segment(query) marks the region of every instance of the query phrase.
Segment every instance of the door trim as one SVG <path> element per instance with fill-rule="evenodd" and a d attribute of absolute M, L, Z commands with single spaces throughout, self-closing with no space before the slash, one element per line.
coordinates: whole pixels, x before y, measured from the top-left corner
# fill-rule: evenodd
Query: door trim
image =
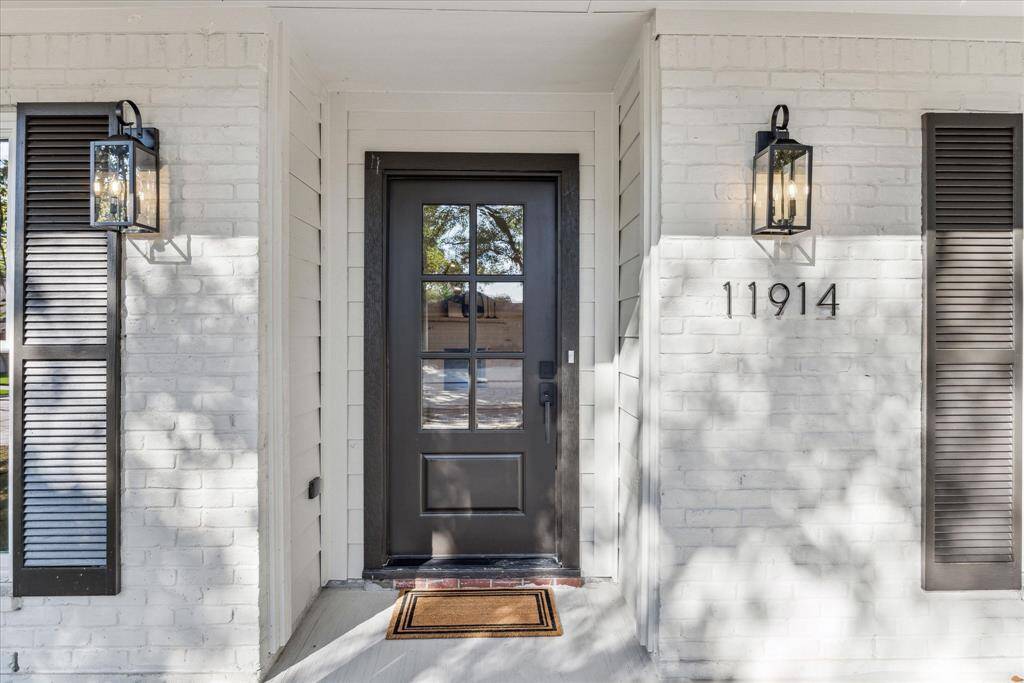
<path fill-rule="evenodd" d="M 364 578 L 381 578 L 392 564 L 388 550 L 387 373 L 387 205 L 389 180 L 396 178 L 423 177 L 548 178 L 556 180 L 558 197 L 557 222 L 559 292 L 557 310 L 559 373 L 558 447 L 556 457 L 556 555 L 559 572 L 579 573 L 579 522 L 579 217 L 580 205 L 578 154 L 432 153 L 372 152 L 365 153 L 364 258 L 364 483 Z M 569 350 L 575 353 L 575 363 L 566 363 Z M 408 577 L 408 565 L 401 570 Z"/>

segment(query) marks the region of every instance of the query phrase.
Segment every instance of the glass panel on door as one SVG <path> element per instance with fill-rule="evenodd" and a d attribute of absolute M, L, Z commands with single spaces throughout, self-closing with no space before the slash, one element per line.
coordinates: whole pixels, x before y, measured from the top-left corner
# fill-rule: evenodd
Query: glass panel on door
<path fill-rule="evenodd" d="M 469 398 L 470 392 L 469 363 L 468 359 L 428 359 L 421 362 L 421 428 L 426 429 L 467 429 L 469 425 Z"/>
<path fill-rule="evenodd" d="M 516 275 L 523 274 L 524 207 L 520 205 L 482 205 L 477 207 L 477 231 L 476 236 L 477 256 L 475 273 L 482 275 Z"/>
<path fill-rule="evenodd" d="M 421 350 L 429 352 L 469 352 L 469 290 L 467 282 L 441 282 L 429 281 L 422 284 L 422 329 Z"/>
<path fill-rule="evenodd" d="M 423 209 L 422 231 L 423 249 L 423 274 L 468 274 L 470 253 L 470 207 L 466 205 L 436 204 L 424 204 Z"/>
<path fill-rule="evenodd" d="M 517 358 L 491 358 L 490 354 L 524 354 L 524 205 L 509 204 L 424 204 L 422 208 L 422 244 L 420 370 L 420 427 L 426 430 L 518 430 L 523 428 L 524 363 L 521 355 Z"/>
<path fill-rule="evenodd" d="M 476 285 L 476 350 L 484 352 L 521 352 L 523 348 L 523 282 L 486 282 L 478 281 Z"/>
<path fill-rule="evenodd" d="M 477 359 L 476 364 L 475 425 L 477 429 L 521 429 L 523 425 L 523 361 L 518 359 Z"/>

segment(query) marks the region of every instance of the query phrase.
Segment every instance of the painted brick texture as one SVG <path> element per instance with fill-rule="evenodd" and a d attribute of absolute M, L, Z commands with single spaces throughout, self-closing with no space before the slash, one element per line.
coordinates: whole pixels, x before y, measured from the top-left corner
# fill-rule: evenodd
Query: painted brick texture
<path fill-rule="evenodd" d="M 99 679 L 125 673 L 203 674 L 214 680 L 253 680 L 259 661 L 257 490 L 258 238 L 260 207 L 260 149 L 266 102 L 268 51 L 266 36 L 218 34 L 158 35 L 17 35 L 0 37 L 0 106 L 29 101 L 112 101 L 129 97 L 139 104 L 146 123 L 161 130 L 162 231 L 156 239 L 127 239 L 125 245 L 123 373 L 122 592 L 113 597 L 3 599 L 1 660 L 6 668 L 10 651 L 17 651 L 22 672 L 45 680 L 58 673 L 95 674 Z M 10 596 L 9 573 L 5 571 L 4 596 Z"/>
<path fill-rule="evenodd" d="M 662 36 L 660 40 L 662 116 L 660 338 L 662 551 L 659 661 L 663 675 L 680 678 L 822 680 L 874 673 L 882 680 L 943 679 L 965 672 L 1009 677 L 1024 659 L 1024 604 L 1017 592 L 927 593 L 920 589 L 922 372 L 921 114 L 929 110 L 1020 111 L 1024 105 L 1021 43 L 722 36 Z M 774 104 L 790 105 L 792 136 L 814 146 L 813 232 L 780 241 L 750 238 L 750 168 L 755 130 L 765 129 Z M 787 283 L 794 295 L 781 319 L 767 303 L 766 291 L 774 281 Z M 834 320 L 813 305 L 831 282 L 837 285 L 839 308 Z M 732 281 L 734 316 L 726 318 L 724 282 Z M 758 284 L 758 316 L 750 317 L 750 281 Z M 799 282 L 807 282 L 807 316 L 799 316 Z"/>

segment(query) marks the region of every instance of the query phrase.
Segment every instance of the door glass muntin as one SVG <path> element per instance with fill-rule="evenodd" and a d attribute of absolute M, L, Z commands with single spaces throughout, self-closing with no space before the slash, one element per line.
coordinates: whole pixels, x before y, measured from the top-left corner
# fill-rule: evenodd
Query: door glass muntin
<path fill-rule="evenodd" d="M 522 418 L 516 427 L 505 427 L 503 423 L 487 425 L 477 419 L 477 371 L 491 362 L 501 365 L 501 361 L 520 364 L 519 403 L 509 401 L 507 405 L 516 406 L 525 417 L 525 342 L 526 334 L 525 305 L 526 205 L 521 203 L 500 202 L 462 203 L 458 202 L 424 202 L 422 211 L 420 273 L 419 374 L 420 431 L 520 431 L 525 427 Z M 427 400 L 438 402 L 436 377 L 427 377 L 428 362 L 434 360 L 465 361 L 469 384 L 468 409 L 468 425 L 459 414 L 452 427 L 445 427 L 435 418 L 426 421 Z M 430 320 L 424 316 L 428 313 L 428 289 L 438 294 L 447 287 L 464 287 L 462 296 L 468 316 L 468 349 L 462 350 L 460 345 L 444 346 L 444 340 L 431 340 Z M 506 299 L 503 304 L 509 311 L 511 329 L 504 330 L 512 336 L 493 348 L 477 349 L 478 318 L 487 313 L 487 304 L 480 295 L 481 285 L 485 293 L 494 292 Z M 426 222 L 438 220 L 437 207 L 444 207 L 447 216 L 457 216 L 448 222 L 460 230 L 463 216 L 468 212 L 469 224 L 468 259 L 447 258 L 452 254 L 460 255 L 461 251 L 447 247 L 460 244 L 458 237 L 438 241 L 437 235 L 451 235 L 443 230 L 427 231 Z M 480 264 L 478 252 L 479 224 L 482 215 L 488 232 L 485 236 L 490 242 L 486 249 L 486 264 Z M 500 246 L 493 245 L 499 231 L 502 240 Z M 487 390 L 492 401 L 494 383 Z M 428 248 L 434 253 L 429 259 Z M 516 302 L 519 318 L 516 322 Z"/>

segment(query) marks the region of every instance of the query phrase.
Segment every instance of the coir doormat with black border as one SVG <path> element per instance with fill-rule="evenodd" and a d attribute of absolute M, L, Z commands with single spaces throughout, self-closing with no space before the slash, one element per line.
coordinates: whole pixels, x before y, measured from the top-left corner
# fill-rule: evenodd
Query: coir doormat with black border
<path fill-rule="evenodd" d="M 529 637 L 561 636 L 562 630 L 551 588 L 486 589 L 472 589 L 404 590 L 395 605 L 386 636 L 390 639 Z"/>

